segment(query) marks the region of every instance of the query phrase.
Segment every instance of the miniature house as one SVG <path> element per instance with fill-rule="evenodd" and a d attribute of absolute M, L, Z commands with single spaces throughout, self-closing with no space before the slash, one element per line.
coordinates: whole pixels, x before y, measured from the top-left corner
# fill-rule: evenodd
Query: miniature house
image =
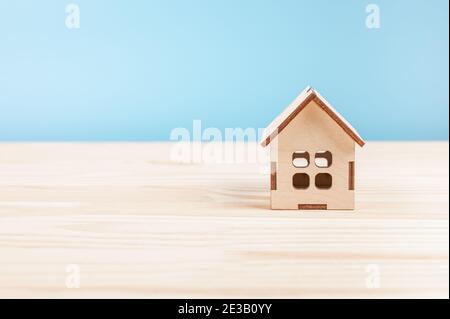
<path fill-rule="evenodd" d="M 260 145 L 270 147 L 270 155 L 271 173 L 270 177 L 271 195 L 271 209 L 354 209 L 355 169 L 355 143 L 362 147 L 365 143 L 355 130 L 317 91 L 308 87 L 268 126 Z"/>

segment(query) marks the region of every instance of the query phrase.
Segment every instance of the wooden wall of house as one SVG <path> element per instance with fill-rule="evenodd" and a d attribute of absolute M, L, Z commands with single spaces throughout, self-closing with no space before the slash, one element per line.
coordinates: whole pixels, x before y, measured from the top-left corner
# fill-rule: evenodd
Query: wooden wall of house
<path fill-rule="evenodd" d="M 351 189 L 352 183 L 349 179 L 349 162 L 355 162 L 355 143 L 334 120 L 325 113 L 313 100 L 283 129 L 270 145 L 271 161 L 276 163 L 276 190 L 271 190 L 271 208 L 276 209 L 298 209 L 301 204 L 301 208 L 322 207 L 326 205 L 327 209 L 354 209 L 354 190 Z M 329 168 L 320 168 L 315 165 L 315 154 L 319 151 L 330 151 L 332 155 L 332 162 Z M 310 157 L 309 164 L 307 168 L 298 168 L 293 166 L 293 155 L 294 151 L 307 151 Z M 310 181 L 308 189 L 296 189 L 293 185 L 293 176 L 296 172 L 309 174 Z M 318 189 L 315 185 L 315 176 L 320 173 L 329 173 L 332 177 L 332 185 L 330 189 Z"/>

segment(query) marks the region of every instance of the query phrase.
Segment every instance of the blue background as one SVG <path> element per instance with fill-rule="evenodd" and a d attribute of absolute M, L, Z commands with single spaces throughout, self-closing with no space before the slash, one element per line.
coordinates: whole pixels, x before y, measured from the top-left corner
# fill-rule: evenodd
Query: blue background
<path fill-rule="evenodd" d="M 191 128 L 193 119 L 201 119 L 204 127 L 265 127 L 306 85 L 312 85 L 336 107 L 367 140 L 448 140 L 449 83 L 448 0 L 420 1 L 309 1 L 228 0 L 154 1 L 74 0 L 81 8 L 81 29 L 71 30 L 65 27 L 65 7 L 70 1 L 0 0 L 0 140 L 167 140 L 174 127 Z M 366 5 L 372 2 L 380 6 L 381 14 L 381 29 L 366 29 Z"/>

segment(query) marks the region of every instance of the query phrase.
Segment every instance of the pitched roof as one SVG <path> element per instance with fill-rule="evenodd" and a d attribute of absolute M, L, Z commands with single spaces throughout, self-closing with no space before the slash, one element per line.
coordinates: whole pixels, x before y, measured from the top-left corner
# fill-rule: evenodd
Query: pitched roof
<path fill-rule="evenodd" d="M 278 115 L 266 129 L 263 137 L 261 140 L 261 146 L 267 146 L 290 122 L 293 119 L 312 101 L 313 101 L 333 119 L 356 143 L 362 147 L 365 143 L 364 141 L 353 127 L 314 89 L 308 86 L 300 93 L 282 113 Z"/>

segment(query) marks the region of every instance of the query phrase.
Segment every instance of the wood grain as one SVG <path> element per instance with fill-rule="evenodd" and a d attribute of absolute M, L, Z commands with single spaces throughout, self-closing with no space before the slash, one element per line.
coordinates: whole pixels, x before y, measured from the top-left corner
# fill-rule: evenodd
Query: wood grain
<path fill-rule="evenodd" d="M 449 297 L 448 143 L 369 143 L 356 153 L 356 209 L 352 211 L 273 211 L 269 209 L 270 164 L 185 164 L 170 162 L 171 145 L 162 143 L 32 144 L 0 143 L 0 298 L 56 298 L 125 297 L 129 298 L 266 297 L 309 298 Z M 81 270 L 81 288 L 72 290 L 65 286 L 68 264 L 78 264 Z M 370 284 L 374 270 L 379 276 L 379 289 Z M 263 175 L 261 165 L 267 168 Z"/>

